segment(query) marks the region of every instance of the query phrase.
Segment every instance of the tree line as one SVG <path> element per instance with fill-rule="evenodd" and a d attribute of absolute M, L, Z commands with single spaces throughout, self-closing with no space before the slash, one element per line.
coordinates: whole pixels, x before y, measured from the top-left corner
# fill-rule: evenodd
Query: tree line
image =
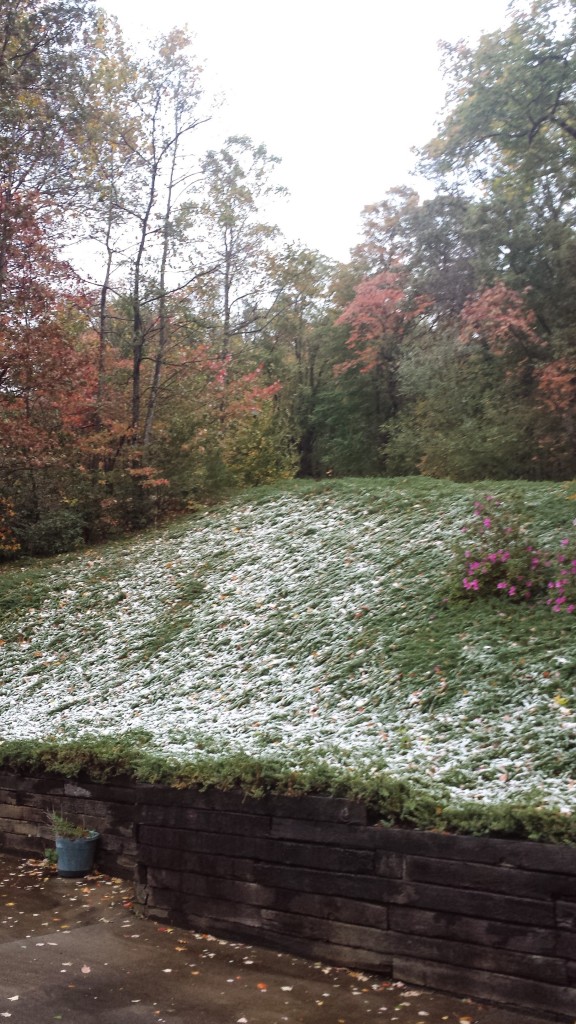
<path fill-rule="evenodd" d="M 433 198 L 423 200 L 403 184 L 362 213 L 362 239 L 344 265 L 288 241 L 268 219 L 272 199 L 282 196 L 276 157 L 244 135 L 229 138 L 220 149 L 201 152 L 202 127 L 212 113 L 187 31 L 178 28 L 157 39 L 147 53 L 133 52 L 114 21 L 88 0 L 5 0 L 0 21 L 0 556 L 52 553 L 139 527 L 237 486 L 299 475 L 426 474 L 464 480 L 486 477 L 556 479 L 576 476 L 575 239 L 576 21 L 571 0 L 540 0 L 512 7 L 506 26 L 472 44 L 445 45 L 446 104 L 436 136 L 419 155 L 419 168 L 435 186 Z"/>

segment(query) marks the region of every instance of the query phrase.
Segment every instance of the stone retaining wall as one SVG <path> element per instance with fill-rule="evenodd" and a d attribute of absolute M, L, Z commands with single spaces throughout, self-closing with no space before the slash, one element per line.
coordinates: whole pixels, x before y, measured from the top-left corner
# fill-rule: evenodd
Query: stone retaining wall
<path fill-rule="evenodd" d="M 119 780 L 106 784 L 0 773 L 0 846 L 5 852 L 40 855 L 48 844 L 47 810 L 54 809 L 101 831 L 98 863 L 102 870 L 135 880 L 138 910 L 143 914 L 189 928 L 276 947 L 355 968 L 379 972 L 399 980 L 485 1000 L 559 1020 L 573 1021 L 576 1016 L 576 848 L 385 828 L 369 824 L 364 806 L 343 800 L 314 797 L 266 797 L 257 801 L 238 792 L 179 790 Z"/>

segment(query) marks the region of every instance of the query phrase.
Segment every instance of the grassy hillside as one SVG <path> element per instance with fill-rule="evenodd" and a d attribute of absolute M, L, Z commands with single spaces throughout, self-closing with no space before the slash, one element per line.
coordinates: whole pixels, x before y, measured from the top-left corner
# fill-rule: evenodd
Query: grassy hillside
<path fill-rule="evenodd" d="M 52 766 L 68 772 L 83 764 L 95 771 L 118 765 L 145 777 L 295 791 L 317 789 L 365 796 L 387 819 L 443 828 L 556 838 L 576 837 L 570 814 L 576 806 L 576 616 L 552 613 L 545 604 L 514 604 L 503 599 L 445 601 L 453 558 L 452 546 L 487 487 L 411 479 L 330 481 L 253 490 L 221 508 L 144 537 L 38 563 L 4 567 L 0 577 L 0 762 Z M 490 493 L 520 505 L 531 536 L 540 544 L 553 546 L 574 533 L 574 485 L 489 484 Z"/>

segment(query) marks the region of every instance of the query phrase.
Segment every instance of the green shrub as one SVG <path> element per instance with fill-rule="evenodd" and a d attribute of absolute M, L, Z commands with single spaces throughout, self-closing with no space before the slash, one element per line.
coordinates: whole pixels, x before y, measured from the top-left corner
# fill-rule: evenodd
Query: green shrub
<path fill-rule="evenodd" d="M 47 512 L 36 521 L 26 521 L 15 524 L 13 531 L 20 545 L 22 553 L 37 556 L 50 556 L 81 547 L 83 543 L 83 520 L 77 511 L 66 508 Z"/>

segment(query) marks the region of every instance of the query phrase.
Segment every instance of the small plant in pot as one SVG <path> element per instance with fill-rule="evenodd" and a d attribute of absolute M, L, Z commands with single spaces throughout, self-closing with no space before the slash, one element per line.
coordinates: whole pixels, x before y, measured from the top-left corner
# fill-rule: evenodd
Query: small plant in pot
<path fill-rule="evenodd" d="M 99 833 L 82 825 L 76 824 L 53 810 L 48 815 L 48 819 L 55 841 L 57 860 L 57 869 L 59 877 L 75 878 L 82 877 L 92 870 L 94 862 L 97 841 L 99 837 Z"/>

